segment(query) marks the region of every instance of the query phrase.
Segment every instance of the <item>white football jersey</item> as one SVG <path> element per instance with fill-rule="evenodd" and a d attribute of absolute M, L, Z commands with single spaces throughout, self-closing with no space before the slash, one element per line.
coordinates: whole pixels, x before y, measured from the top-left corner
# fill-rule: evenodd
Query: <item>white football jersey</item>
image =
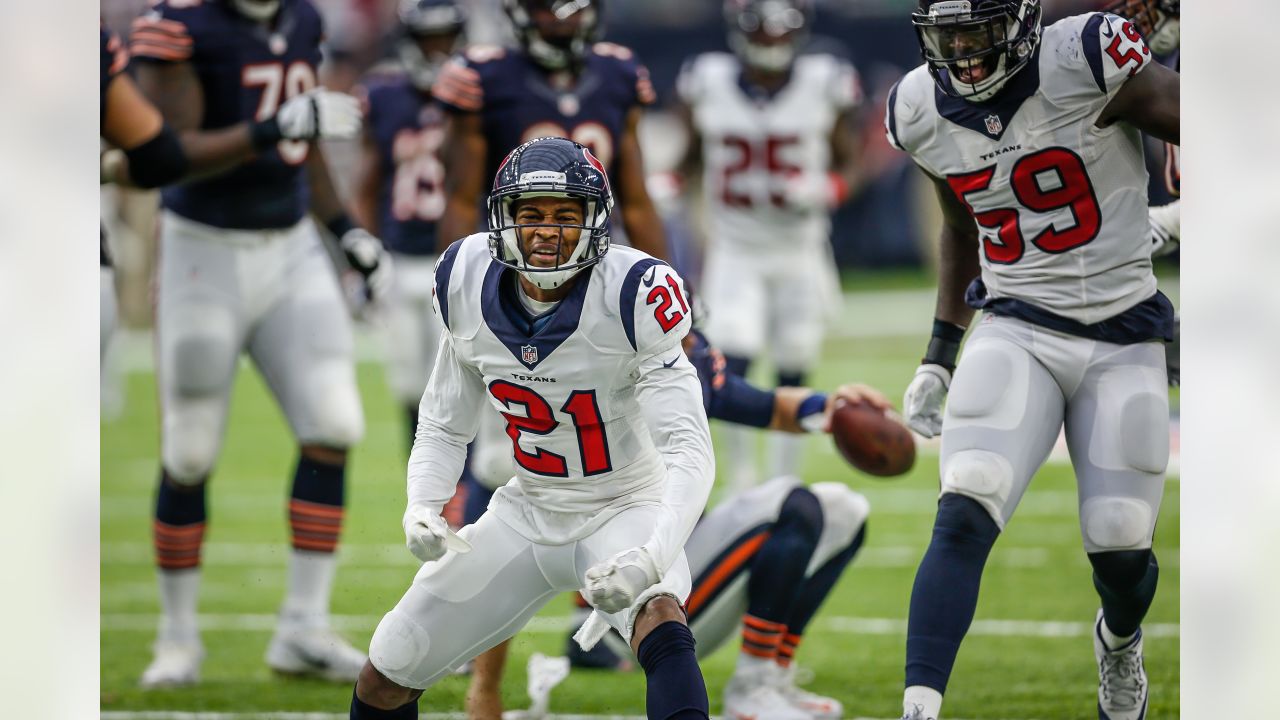
<path fill-rule="evenodd" d="M 930 175 L 945 180 L 973 215 L 979 228 L 982 278 L 990 297 L 1020 300 L 1081 323 L 1092 324 L 1116 315 L 1156 294 L 1148 237 L 1147 176 L 1139 130 L 1121 122 L 1101 129 L 1094 122 L 1126 80 L 1152 63 L 1152 55 L 1131 23 L 1109 14 L 1093 13 L 1067 18 L 1044 28 L 1038 53 L 993 102 L 974 104 L 943 95 L 924 66 L 911 70 L 891 92 L 885 117 L 889 142 L 908 153 Z"/>
<path fill-rule="evenodd" d="M 826 241 L 829 233 L 829 213 L 815 188 L 824 188 L 831 162 L 830 137 L 839 114 L 862 101 L 858 75 L 850 64 L 826 54 L 801 55 L 795 60 L 789 82 L 772 96 L 752 96 L 742 84 L 742 67 L 735 55 L 719 52 L 700 55 L 687 63 L 676 83 L 680 99 L 691 109 L 694 127 L 702 138 L 703 184 L 713 242 L 742 244 L 752 249 L 786 249 L 798 243 L 816 244 Z"/>
<path fill-rule="evenodd" d="M 541 327 L 530 335 L 508 308 L 516 301 L 514 273 L 491 260 L 486 234 L 474 234 L 452 245 L 437 265 L 436 306 L 445 329 L 441 353 L 423 402 L 422 415 L 443 427 L 474 435 L 480 412 L 498 412 L 504 417 L 515 467 L 515 478 L 496 492 L 489 509 L 531 540 L 555 544 L 582 538 L 625 507 L 660 503 L 668 470 L 653 438 L 675 428 L 693 428 L 692 436 L 705 438 L 708 462 L 711 448 L 697 375 L 680 346 L 692 323 L 682 279 L 667 265 L 631 248 L 613 246 L 601 261 L 583 274 Z M 679 384 L 678 407 L 640 408 L 641 386 Z M 667 427 L 650 429 L 642 413 L 657 410 Z"/>

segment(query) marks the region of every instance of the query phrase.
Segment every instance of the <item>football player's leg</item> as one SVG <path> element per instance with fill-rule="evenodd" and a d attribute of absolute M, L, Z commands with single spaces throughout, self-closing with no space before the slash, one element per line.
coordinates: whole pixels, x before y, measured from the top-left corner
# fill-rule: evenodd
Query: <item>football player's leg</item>
<path fill-rule="evenodd" d="M 708 254 L 703 276 L 702 293 L 707 309 L 706 332 L 709 341 L 725 355 L 727 373 L 745 376 L 751 360 L 760 354 L 765 346 L 765 333 L 768 316 L 766 302 L 765 269 L 760 262 L 733 252 L 713 247 Z M 736 492 L 755 486 L 759 479 L 755 448 L 758 431 L 744 427 L 721 424 L 719 430 L 730 462 L 727 470 L 730 490 Z"/>
<path fill-rule="evenodd" d="M 1001 318 L 984 318 L 969 339 L 952 383 L 944 417 L 940 463 L 942 491 L 930 545 L 918 569 L 911 596 L 907 641 L 905 711 L 921 705 L 924 717 L 937 717 L 958 649 L 974 615 L 982 572 L 991 547 L 1016 507 L 1031 478 L 1048 455 L 1062 425 L 1064 400 L 1056 380 L 1031 351 L 1035 330 L 1027 323 Z"/>
<path fill-rule="evenodd" d="M 822 252 L 807 252 L 793 258 L 780 267 L 769 283 L 769 349 L 778 374 L 777 386 L 805 387 L 808 372 L 816 362 L 820 352 L 826 320 L 832 300 L 825 277 L 834 272 L 829 261 L 829 250 L 822 248 Z M 770 459 L 769 470 L 773 476 L 799 474 L 801 456 L 806 438 L 801 434 L 774 432 L 769 435 Z"/>
<path fill-rule="evenodd" d="M 1158 565 L 1151 546 L 1162 494 L 1169 449 L 1168 405 L 1163 350 L 1156 342 L 1121 347 L 1096 343 L 1095 357 L 1075 393 L 1069 399 L 1066 422 L 1068 443 L 1079 484 L 1080 520 L 1084 545 L 1094 570 L 1092 578 L 1103 608 L 1096 622 L 1095 652 L 1101 671 L 1100 706 L 1112 720 L 1136 718 L 1145 713 L 1147 690 L 1142 662 L 1141 623 L 1154 599 L 1158 578 Z"/>
<path fill-rule="evenodd" d="M 460 665 L 512 636 L 561 589 L 547 580 L 539 566 L 557 564 L 554 560 L 548 563 L 546 553 L 568 553 L 568 545 L 556 549 L 532 544 L 490 513 L 459 532 L 473 547 L 466 554 L 448 553 L 442 560 L 425 564 L 397 605 L 381 619 L 370 643 L 369 660 L 360 674 L 353 696 L 351 718 L 362 720 L 373 718 L 417 718 L 417 695 Z"/>
<path fill-rule="evenodd" d="M 710 715 L 705 683 L 696 657 L 694 638 L 690 631 L 682 604 L 689 596 L 691 585 L 689 565 L 682 553 L 674 565 L 668 569 L 659 582 L 640 593 L 631 606 L 617 613 L 601 613 L 610 626 L 628 641 L 646 675 L 646 713 L 651 720 L 706 720 Z M 640 546 L 648 540 L 661 509 L 652 505 L 626 509 L 609 520 L 593 533 L 576 544 L 574 573 L 579 583 L 583 583 L 587 569 L 624 551 Z"/>
<path fill-rule="evenodd" d="M 234 249 L 200 235 L 201 230 L 182 223 L 164 222 L 157 308 L 158 377 L 162 424 L 161 470 L 156 498 L 153 528 L 162 610 L 155 659 L 141 677 L 144 688 L 197 682 L 202 654 L 196 622 L 201 550 L 206 524 L 205 486 L 223 439 L 228 399 L 243 334 L 243 322 L 238 305 Z"/>
<path fill-rule="evenodd" d="M 433 310 L 431 294 L 434 283 L 434 258 L 397 254 L 394 258 L 395 273 L 391 290 L 386 299 L 385 353 L 387 381 L 395 399 L 402 409 L 406 422 L 406 451 L 411 449 L 416 431 L 418 406 L 433 366 L 441 325 Z"/>
<path fill-rule="evenodd" d="M 335 552 L 343 521 L 347 449 L 363 434 L 363 416 L 355 380 L 351 324 L 332 268 L 323 253 L 306 249 L 318 241 L 313 228 L 306 223 L 293 231 L 287 247 L 289 254 L 281 276 L 283 285 L 274 305 L 262 317 L 249 341 L 249 352 L 277 398 L 300 445 L 288 507 L 293 548 L 289 560 L 287 592 L 277 633 L 267 651 L 268 665 L 285 673 L 316 673 L 335 681 L 353 681 L 365 658 L 328 628 L 328 606 L 336 565 Z"/>

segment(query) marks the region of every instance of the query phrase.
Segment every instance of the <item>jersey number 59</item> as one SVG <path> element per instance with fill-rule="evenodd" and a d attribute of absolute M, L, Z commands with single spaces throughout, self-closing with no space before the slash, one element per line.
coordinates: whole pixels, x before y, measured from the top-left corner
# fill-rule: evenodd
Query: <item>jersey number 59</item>
<path fill-rule="evenodd" d="M 564 456 L 536 447 L 529 453 L 520 444 L 521 433 L 548 435 L 560 424 L 546 399 L 530 388 L 503 380 L 496 380 L 489 385 L 490 394 L 509 410 L 514 410 L 517 405 L 523 408 L 524 416 L 506 412 L 501 413 L 506 422 L 506 433 L 513 443 L 513 457 L 520 467 L 535 474 L 559 477 L 568 477 L 567 463 Z M 568 415 L 576 431 L 583 474 L 589 476 L 607 472 L 612 469 L 606 433 L 594 390 L 574 390 L 559 411 Z"/>
<path fill-rule="evenodd" d="M 1065 148 L 1055 147 L 1021 157 L 1013 167 L 1010 178 L 1014 195 L 1024 209 L 1043 214 L 1069 208 L 1074 224 L 1060 230 L 1051 223 L 1031 239 L 1031 243 L 1046 253 L 1063 253 L 1089 243 L 1100 233 L 1101 213 L 1097 198 L 1083 162 L 1077 154 Z M 1019 208 L 976 209 L 968 197 L 989 189 L 997 167 L 993 165 L 975 172 L 948 176 L 946 181 L 980 227 L 994 231 L 995 238 L 985 235 L 982 239 L 983 252 L 988 261 L 997 264 L 1014 264 L 1024 256 L 1025 246 Z"/>

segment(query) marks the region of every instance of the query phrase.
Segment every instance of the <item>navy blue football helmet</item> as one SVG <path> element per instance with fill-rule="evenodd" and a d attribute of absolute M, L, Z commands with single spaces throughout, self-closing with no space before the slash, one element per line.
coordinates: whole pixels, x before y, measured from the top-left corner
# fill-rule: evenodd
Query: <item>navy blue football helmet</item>
<path fill-rule="evenodd" d="M 466 6 L 458 0 L 402 0 L 398 9 L 400 29 L 396 45 L 398 55 L 415 86 L 424 92 L 430 89 L 444 63 L 465 44 L 464 30 L 468 15 Z M 452 40 L 437 51 L 427 55 L 419 42 L 434 37 L 444 37 Z"/>
<path fill-rule="evenodd" d="M 512 23 L 515 34 L 522 48 L 534 62 L 548 70 L 570 69 L 580 64 L 603 31 L 603 0 L 503 0 L 503 7 Z M 538 24 L 539 17 L 548 18 L 549 22 Z"/>
<path fill-rule="evenodd" d="M 945 94 L 971 101 L 987 100 L 999 92 L 1011 78 L 1031 61 L 1040 42 L 1042 11 L 1040 0 L 920 0 L 918 10 L 911 15 L 923 57 L 936 84 Z"/>
<path fill-rule="evenodd" d="M 726 0 L 724 10 L 728 33 L 728 44 L 744 64 L 768 72 L 781 73 L 788 69 L 806 42 L 813 12 L 811 0 Z"/>
<path fill-rule="evenodd" d="M 603 165 L 585 146 L 564 138 L 544 137 L 526 142 L 511 152 L 499 167 L 487 203 L 489 222 L 489 249 L 495 261 L 516 271 L 540 289 L 558 288 L 580 271 L 599 262 L 609 250 L 608 222 L 613 203 L 608 177 Z M 521 245 L 519 229 L 539 226 L 557 227 L 561 229 L 560 242 L 564 241 L 564 228 L 578 228 L 581 232 L 577 244 L 567 258 L 558 260 L 554 267 L 532 266 Z M 539 197 L 556 197 L 578 199 L 583 202 L 583 222 L 579 224 L 517 224 L 513 210 L 516 201 Z"/>

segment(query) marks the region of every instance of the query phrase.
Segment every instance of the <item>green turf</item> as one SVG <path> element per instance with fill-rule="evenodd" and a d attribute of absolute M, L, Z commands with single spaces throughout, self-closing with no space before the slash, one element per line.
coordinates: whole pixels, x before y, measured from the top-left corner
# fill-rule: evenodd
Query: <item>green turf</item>
<path fill-rule="evenodd" d="M 205 631 L 204 683 L 194 689 L 142 692 L 135 684 L 150 655 L 150 618 L 157 610 L 154 571 L 149 560 L 149 519 L 157 468 L 158 437 L 154 380 L 149 373 L 127 375 L 128 404 L 122 417 L 102 426 L 102 705 L 104 710 L 343 711 L 349 702 L 350 687 L 271 677 L 261 659 L 270 633 L 244 630 Z M 850 716 L 895 717 L 900 702 L 904 638 L 901 634 L 858 634 L 821 631 L 823 616 L 904 619 L 915 566 L 929 539 L 937 468 L 936 457 L 925 452 L 909 476 L 889 483 L 859 476 L 842 464 L 823 438 L 809 439 L 804 473 L 809 481 L 844 480 L 869 497 L 872 505 L 864 563 L 855 562 L 826 604 L 797 659 L 817 674 L 809 689 L 842 699 Z M 295 452 L 282 418 L 255 372 L 244 366 L 238 376 L 224 451 L 210 486 L 210 519 L 200 611 L 205 614 L 271 614 L 282 596 L 287 525 L 284 508 Z M 404 504 L 404 432 L 377 365 L 363 364 L 358 371 L 367 417 L 367 436 L 352 455 L 345 543 L 350 546 L 339 570 L 332 610 L 339 615 L 378 616 L 395 602 L 413 575 L 414 562 L 402 547 L 400 519 Z M 1090 622 L 1097 604 L 1080 541 L 1069 467 L 1046 465 L 994 551 L 983 584 L 977 619 Z M 1089 639 L 971 636 L 964 642 L 947 697 L 948 718 L 1093 718 L 1096 677 Z M 923 346 L 923 338 L 840 338 L 829 341 L 814 383 L 826 387 L 856 378 L 882 388 L 891 398 L 899 399 Z M 643 676 L 576 671 L 552 696 L 555 712 L 643 714 Z M 1163 573 L 1149 623 L 1178 622 L 1179 484 L 1169 483 L 1156 542 Z M 1146 654 L 1151 687 L 1151 718 L 1178 718 L 1178 643 L 1177 636 L 1147 639 Z M 546 631 L 518 636 L 504 693 L 508 707 L 524 707 L 524 663 L 531 652 L 562 654 L 564 635 Z M 461 710 L 465 680 L 451 677 L 428 691 L 421 706 L 424 711 Z M 715 713 L 735 655 L 731 645 L 714 654 L 703 666 Z M 359 646 L 366 646 L 374 626 L 368 623 L 345 633 Z M 543 615 L 566 616 L 568 601 L 553 601 Z M 242 543 L 281 548 L 275 553 L 244 553 Z M 119 627 L 121 615 L 134 624 Z"/>

